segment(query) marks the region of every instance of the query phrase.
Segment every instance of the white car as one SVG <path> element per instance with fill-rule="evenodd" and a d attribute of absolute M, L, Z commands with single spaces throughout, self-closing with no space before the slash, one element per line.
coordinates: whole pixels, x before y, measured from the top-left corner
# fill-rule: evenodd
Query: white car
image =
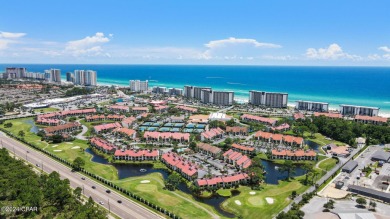
<path fill-rule="evenodd" d="M 103 201 L 99 201 L 100 206 L 101 205 L 104 205 L 104 202 Z"/>

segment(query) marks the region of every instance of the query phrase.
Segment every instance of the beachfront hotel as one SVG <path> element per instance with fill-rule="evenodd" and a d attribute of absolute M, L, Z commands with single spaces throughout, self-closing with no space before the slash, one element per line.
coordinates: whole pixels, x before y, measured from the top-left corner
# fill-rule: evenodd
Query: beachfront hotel
<path fill-rule="evenodd" d="M 159 94 L 165 94 L 167 92 L 167 88 L 166 87 L 162 87 L 154 86 L 152 89 L 152 93 Z"/>
<path fill-rule="evenodd" d="M 17 78 L 15 79 L 23 78 L 25 77 L 27 72 L 26 68 L 9 67 L 7 67 L 5 73 L 3 74 L 3 78 L 6 79 L 12 79 Z"/>
<path fill-rule="evenodd" d="M 298 110 L 301 110 L 317 112 L 328 112 L 329 110 L 329 105 L 328 103 L 320 102 L 306 101 L 298 100 L 297 102 L 296 100 L 296 104 L 295 108 Z"/>
<path fill-rule="evenodd" d="M 341 106 L 340 104 L 340 111 L 343 116 L 350 115 L 355 116 L 353 115 L 371 116 L 378 116 L 379 110 L 379 108 L 377 107 L 358 106 L 352 105 L 346 105 L 342 104 Z"/>
<path fill-rule="evenodd" d="M 274 108 L 286 108 L 287 106 L 288 98 L 288 94 L 286 93 L 267 92 L 261 91 L 249 91 L 249 103 L 256 106 L 264 106 Z"/>
<path fill-rule="evenodd" d="M 217 105 L 226 106 L 233 105 L 234 99 L 234 92 L 230 91 L 214 91 L 210 89 L 202 89 L 201 92 L 201 102 L 207 104 L 213 104 Z"/>
<path fill-rule="evenodd" d="M 44 71 L 45 77 L 45 81 L 50 82 L 62 83 L 61 82 L 61 70 L 59 69 L 49 69 L 51 70 L 46 70 Z"/>
<path fill-rule="evenodd" d="M 183 89 L 173 88 L 169 88 L 168 91 L 169 96 L 182 96 L 183 94 Z"/>
<path fill-rule="evenodd" d="M 148 80 L 144 81 L 136 80 L 130 80 L 129 82 L 130 90 L 136 92 L 144 92 L 148 91 Z"/>
<path fill-rule="evenodd" d="M 96 71 L 88 70 L 75 70 L 73 75 L 74 79 L 73 83 L 76 85 L 92 86 L 96 86 L 97 84 L 97 75 Z M 70 75 L 70 80 L 72 77 L 72 75 Z M 67 75 L 67 80 L 68 78 L 68 73 Z"/>

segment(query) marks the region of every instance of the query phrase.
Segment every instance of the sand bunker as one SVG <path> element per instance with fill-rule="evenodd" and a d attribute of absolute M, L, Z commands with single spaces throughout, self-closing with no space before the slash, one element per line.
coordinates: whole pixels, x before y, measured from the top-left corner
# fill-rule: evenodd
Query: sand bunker
<path fill-rule="evenodd" d="M 79 146 L 75 146 L 70 149 L 79 149 L 81 147 Z"/>
<path fill-rule="evenodd" d="M 267 197 L 265 198 L 268 204 L 273 204 L 274 203 L 274 199 L 269 197 Z"/>
<path fill-rule="evenodd" d="M 241 205 L 241 202 L 239 200 L 235 200 L 235 202 L 237 205 Z"/>
<path fill-rule="evenodd" d="M 63 150 L 61 150 L 54 150 L 54 152 L 59 152 Z"/>
<path fill-rule="evenodd" d="M 54 145 L 51 147 L 57 147 L 59 145 Z"/>
<path fill-rule="evenodd" d="M 251 195 L 255 195 L 257 193 L 253 191 L 252 191 L 248 193 Z"/>
<path fill-rule="evenodd" d="M 150 180 L 142 180 L 143 181 L 139 182 L 143 184 L 150 183 Z"/>

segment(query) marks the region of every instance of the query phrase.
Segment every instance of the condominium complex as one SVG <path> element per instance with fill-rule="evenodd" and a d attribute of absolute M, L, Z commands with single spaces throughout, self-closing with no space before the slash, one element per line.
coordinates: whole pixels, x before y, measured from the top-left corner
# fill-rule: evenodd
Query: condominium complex
<path fill-rule="evenodd" d="M 66 75 L 66 81 L 70 82 L 75 83 L 75 77 L 73 73 L 71 72 L 67 72 Z"/>
<path fill-rule="evenodd" d="M 75 69 L 74 74 L 69 73 L 69 79 L 71 80 L 68 80 L 68 72 L 67 75 L 67 81 L 69 81 L 74 83 L 76 85 L 92 86 L 96 86 L 97 84 L 97 75 L 96 71 L 88 70 L 76 70 Z M 72 81 L 72 77 L 73 77 L 73 81 Z"/>
<path fill-rule="evenodd" d="M 168 95 L 173 96 L 182 96 L 183 94 L 183 89 L 173 88 L 169 88 L 168 91 Z"/>
<path fill-rule="evenodd" d="M 44 73 L 45 77 L 45 81 L 50 82 L 62 83 L 61 82 L 61 70 L 59 69 L 52 69 L 48 70 L 45 70 Z"/>
<path fill-rule="evenodd" d="M 26 76 L 26 72 L 27 72 L 26 68 L 9 67 L 8 67 L 3 75 L 3 78 L 6 79 L 15 79 L 24 78 Z"/>
<path fill-rule="evenodd" d="M 212 104 L 225 106 L 229 105 L 233 105 L 234 101 L 234 92 L 230 91 L 214 91 L 210 89 L 205 89 L 201 90 L 201 102 L 206 104 L 210 103 Z"/>
<path fill-rule="evenodd" d="M 329 105 L 328 103 L 320 102 L 306 101 L 298 100 L 297 102 L 296 100 L 296 104 L 295 108 L 298 110 L 312 111 L 317 112 L 328 112 L 329 110 Z"/>
<path fill-rule="evenodd" d="M 379 110 L 379 108 L 377 107 L 358 106 L 352 105 L 346 105 L 342 104 L 341 106 L 340 104 L 340 111 L 342 115 L 357 115 L 374 116 L 378 116 Z"/>
<path fill-rule="evenodd" d="M 204 87 L 188 86 L 184 86 L 184 96 L 188 98 L 192 98 L 196 99 L 201 100 L 201 95 L 203 94 L 201 94 L 203 89 L 208 89 L 212 90 L 211 89 L 210 87 Z"/>
<path fill-rule="evenodd" d="M 148 80 L 144 81 L 136 80 L 131 80 L 129 81 L 130 89 L 131 91 L 138 92 L 144 92 L 148 91 Z"/>
<path fill-rule="evenodd" d="M 263 91 L 249 91 L 249 103 L 253 105 L 260 106 L 258 105 L 263 106 L 275 108 L 286 108 L 287 106 L 288 98 L 288 94 L 286 93 L 265 92 Z"/>
<path fill-rule="evenodd" d="M 167 92 L 167 88 L 165 87 L 160 87 L 156 86 L 152 88 L 152 93 L 159 94 L 165 94 Z"/>

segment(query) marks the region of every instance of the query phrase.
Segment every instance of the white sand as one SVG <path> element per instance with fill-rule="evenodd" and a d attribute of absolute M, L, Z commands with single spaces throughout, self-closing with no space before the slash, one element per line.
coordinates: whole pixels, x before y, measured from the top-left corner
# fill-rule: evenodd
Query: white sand
<path fill-rule="evenodd" d="M 63 150 L 61 150 L 54 150 L 54 152 L 59 152 Z"/>
<path fill-rule="evenodd" d="M 253 191 L 252 191 L 248 193 L 251 195 L 255 195 L 257 193 Z"/>
<path fill-rule="evenodd" d="M 274 199 L 269 197 L 267 197 L 265 198 L 268 204 L 273 204 L 274 203 Z"/>
<path fill-rule="evenodd" d="M 241 202 L 239 200 L 235 200 L 235 202 L 237 205 L 241 205 Z"/>
<path fill-rule="evenodd" d="M 143 180 L 139 183 L 145 184 L 146 183 L 150 183 L 150 180 Z"/>
<path fill-rule="evenodd" d="M 59 145 L 54 145 L 51 147 L 57 147 Z"/>
<path fill-rule="evenodd" d="M 81 147 L 79 146 L 75 146 L 70 149 L 79 149 Z"/>

